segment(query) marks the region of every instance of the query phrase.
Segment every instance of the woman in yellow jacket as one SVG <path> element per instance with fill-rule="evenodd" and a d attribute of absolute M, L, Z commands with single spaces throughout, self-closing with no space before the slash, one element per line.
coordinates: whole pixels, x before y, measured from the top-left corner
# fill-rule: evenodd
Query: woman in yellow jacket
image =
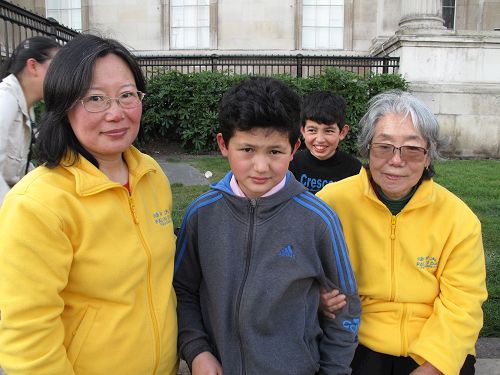
<path fill-rule="evenodd" d="M 46 114 L 42 121 L 38 142 L 38 158 L 45 164 L 23 178 L 8 194 L 0 211 L 0 310 L 0 362 L 8 375 L 25 374 L 33 375 L 96 374 L 144 375 L 149 374 L 174 375 L 177 367 L 175 294 L 172 286 L 174 247 L 174 236 L 171 216 L 172 202 L 168 180 L 157 163 L 131 146 L 139 131 L 145 85 L 141 71 L 131 54 L 119 42 L 90 35 L 81 35 L 64 46 L 51 64 L 44 85 Z"/>
<path fill-rule="evenodd" d="M 372 99 L 368 110 L 360 123 L 360 154 L 369 160 L 359 175 L 328 185 L 317 194 L 335 210 L 341 219 L 362 302 L 362 315 L 359 333 L 359 345 L 352 364 L 353 375 L 460 374 L 474 374 L 475 344 L 483 322 L 482 305 L 487 295 L 485 283 L 485 265 L 479 220 L 464 202 L 431 179 L 434 173 L 432 164 L 443 142 L 438 136 L 439 128 L 437 120 L 426 106 L 409 93 L 394 91 L 380 94 Z"/>

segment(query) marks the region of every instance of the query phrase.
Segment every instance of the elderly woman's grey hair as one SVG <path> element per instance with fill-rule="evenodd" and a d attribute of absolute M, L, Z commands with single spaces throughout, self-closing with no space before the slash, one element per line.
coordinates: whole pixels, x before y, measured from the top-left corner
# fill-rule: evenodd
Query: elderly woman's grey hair
<path fill-rule="evenodd" d="M 426 141 L 430 163 L 429 167 L 424 171 L 423 178 L 428 179 L 434 175 L 433 161 L 441 159 L 440 152 L 447 143 L 446 139 L 439 136 L 439 124 L 437 119 L 427 106 L 413 95 L 408 92 L 397 90 L 391 90 L 379 94 L 370 99 L 368 103 L 369 108 L 359 123 L 360 132 L 358 138 L 358 143 L 360 156 L 364 158 L 369 158 L 369 147 L 374 137 L 376 125 L 381 118 L 388 114 L 400 114 L 405 118 L 409 115 L 413 125 Z"/>

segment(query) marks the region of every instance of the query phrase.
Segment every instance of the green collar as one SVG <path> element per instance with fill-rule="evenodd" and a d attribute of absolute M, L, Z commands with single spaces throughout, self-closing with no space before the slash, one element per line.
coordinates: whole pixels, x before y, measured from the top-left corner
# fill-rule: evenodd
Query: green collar
<path fill-rule="evenodd" d="M 415 185 L 406 196 L 400 199 L 396 200 L 391 199 L 386 196 L 378 184 L 374 183 L 377 194 L 379 198 L 387 207 L 393 215 L 397 215 L 405 206 L 410 200 L 413 196 L 417 189 L 419 184 Z"/>

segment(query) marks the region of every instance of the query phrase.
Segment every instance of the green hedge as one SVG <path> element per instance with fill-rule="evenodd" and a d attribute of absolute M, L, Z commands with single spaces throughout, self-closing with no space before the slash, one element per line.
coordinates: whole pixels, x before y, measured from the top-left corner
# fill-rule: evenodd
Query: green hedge
<path fill-rule="evenodd" d="M 165 139 L 169 141 L 179 142 L 186 151 L 197 152 L 211 151 L 216 149 L 215 137 L 218 129 L 217 116 L 217 107 L 222 94 L 235 83 L 248 77 L 243 75 L 228 75 L 222 72 L 206 72 L 183 74 L 173 71 L 149 79 L 144 104 L 142 131 L 140 142 Z M 354 154 L 357 152 L 356 139 L 358 132 L 357 123 L 366 110 L 367 100 L 378 93 L 390 89 L 408 90 L 408 83 L 398 74 L 369 75 L 365 78 L 356 74 L 336 69 L 325 69 L 322 75 L 303 78 L 298 78 L 287 75 L 275 76 L 297 91 L 301 96 L 317 90 L 330 90 L 344 97 L 347 103 L 347 122 L 350 126 L 350 132 L 340 147 L 344 150 Z"/>

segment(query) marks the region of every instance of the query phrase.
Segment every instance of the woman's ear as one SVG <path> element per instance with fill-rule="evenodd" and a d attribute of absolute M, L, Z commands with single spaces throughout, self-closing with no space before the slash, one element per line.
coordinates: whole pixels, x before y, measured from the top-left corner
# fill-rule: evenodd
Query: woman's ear
<path fill-rule="evenodd" d="M 33 58 L 30 58 L 26 60 L 25 67 L 24 69 L 31 75 L 36 75 L 38 66 L 37 67 L 38 62 Z"/>

